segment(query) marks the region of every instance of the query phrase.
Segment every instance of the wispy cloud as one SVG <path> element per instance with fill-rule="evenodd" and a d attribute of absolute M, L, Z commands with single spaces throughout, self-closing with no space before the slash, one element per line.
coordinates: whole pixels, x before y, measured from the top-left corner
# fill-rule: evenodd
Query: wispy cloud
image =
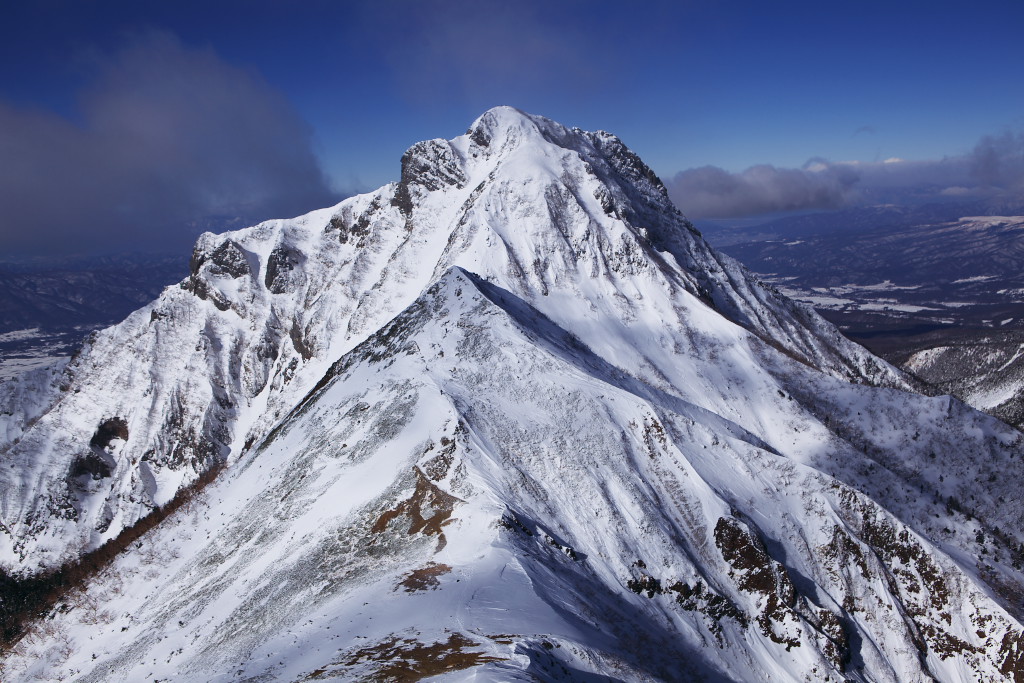
<path fill-rule="evenodd" d="M 94 58 L 92 77 L 81 93 L 79 117 L 74 121 L 46 111 L 20 109 L 0 101 L 0 147 L 4 162 L 0 167 L 0 248 L 8 251 L 109 251 L 117 249 L 180 248 L 192 239 L 199 225 L 248 222 L 302 212 L 336 201 L 311 150 L 309 129 L 283 97 L 254 72 L 228 64 L 210 49 L 190 48 L 168 33 L 152 32 L 133 36 L 118 52 Z"/>

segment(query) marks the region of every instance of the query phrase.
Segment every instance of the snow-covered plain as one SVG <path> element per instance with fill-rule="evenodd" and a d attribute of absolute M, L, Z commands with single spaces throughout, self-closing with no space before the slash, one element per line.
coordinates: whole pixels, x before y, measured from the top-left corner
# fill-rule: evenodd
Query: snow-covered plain
<path fill-rule="evenodd" d="M 313 214 L 200 240 L 189 280 L 97 338 L 65 368 L 4 384 L 3 567 L 23 575 L 53 566 L 109 539 L 218 461 L 229 465 L 215 482 L 37 624 L 4 660 L 5 679 L 110 680 L 494 680 L 975 681 L 1022 677 L 1021 477 L 1024 435 L 951 399 L 916 395 L 902 374 L 848 341 L 816 314 L 759 285 L 736 262 L 713 251 L 670 203 L 659 180 L 612 135 L 579 131 L 508 108 L 487 111 L 461 138 L 418 143 L 403 158 L 402 181 Z"/>

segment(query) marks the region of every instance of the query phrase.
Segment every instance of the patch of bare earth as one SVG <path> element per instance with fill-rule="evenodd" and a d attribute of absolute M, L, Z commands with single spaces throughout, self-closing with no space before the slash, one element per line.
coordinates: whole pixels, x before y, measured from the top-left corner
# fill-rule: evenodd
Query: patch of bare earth
<path fill-rule="evenodd" d="M 415 490 L 411 496 L 380 516 L 370 530 L 375 533 L 383 533 L 391 524 L 401 520 L 408 523 L 408 534 L 422 533 L 426 535 L 437 535 L 438 541 L 435 552 L 439 552 L 447 544 L 442 528 L 452 521 L 451 516 L 455 505 L 464 501 L 440 489 L 429 480 L 419 468 L 415 468 L 416 478 Z"/>
<path fill-rule="evenodd" d="M 425 566 L 412 571 L 395 589 L 404 588 L 406 592 L 410 593 L 429 590 L 435 590 L 441 586 L 438 577 L 451 572 L 452 568 L 449 565 L 430 562 Z"/>
<path fill-rule="evenodd" d="M 327 680 L 341 678 L 348 680 L 347 672 L 356 667 L 369 665 L 373 672 L 357 680 L 393 683 L 414 683 L 428 677 L 461 670 L 505 659 L 470 650 L 481 645 L 459 633 L 452 633 L 447 641 L 428 644 L 420 642 L 413 638 L 402 639 L 394 635 L 380 643 L 350 652 L 336 662 L 312 672 L 302 680 L 306 681 Z"/>

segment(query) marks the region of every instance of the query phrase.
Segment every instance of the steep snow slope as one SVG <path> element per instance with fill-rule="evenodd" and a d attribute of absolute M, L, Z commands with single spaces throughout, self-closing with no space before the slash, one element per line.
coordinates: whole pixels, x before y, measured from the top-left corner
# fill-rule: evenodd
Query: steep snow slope
<path fill-rule="evenodd" d="M 520 296 L 618 368 L 661 389 L 690 386 L 694 402 L 752 430 L 764 425 L 759 414 L 742 414 L 717 389 L 725 380 L 712 362 L 703 376 L 678 358 L 681 351 L 713 338 L 729 319 L 793 357 L 834 377 L 905 387 L 898 372 L 847 341 L 814 314 L 757 285 L 737 263 L 712 251 L 669 200 L 658 178 L 613 135 L 578 131 L 507 107 L 484 114 L 463 137 L 417 143 L 402 158 L 402 181 L 292 220 L 272 221 L 241 231 L 202 237 L 195 248 L 189 277 L 120 324 L 96 334 L 57 376 L 36 374 L 0 385 L 0 404 L 9 406 L 0 417 L 0 566 L 9 573 L 26 574 L 57 565 L 115 536 L 214 464 L 233 460 L 250 449 L 321 377 L 330 364 L 390 320 L 451 266 L 459 266 Z"/>
<path fill-rule="evenodd" d="M 1021 507 L 1013 495 L 1020 472 L 1021 434 L 947 399 L 853 385 L 806 367 L 686 295 L 680 299 L 694 342 L 662 352 L 688 367 L 693 382 L 665 389 L 625 372 L 514 292 L 455 267 L 405 311 L 335 363 L 320 383 L 261 445 L 241 458 L 190 507 L 148 535 L 81 592 L 70 596 L 6 659 L 4 677 L 86 681 L 411 680 L 437 673 L 444 680 L 968 681 L 1021 677 L 1021 624 L 995 589 L 1021 587 L 1002 535 L 989 538 L 995 527 L 1020 530 Z M 972 519 L 946 509 L 945 494 L 990 495 Z M 751 428 L 706 406 L 726 405 Z"/>

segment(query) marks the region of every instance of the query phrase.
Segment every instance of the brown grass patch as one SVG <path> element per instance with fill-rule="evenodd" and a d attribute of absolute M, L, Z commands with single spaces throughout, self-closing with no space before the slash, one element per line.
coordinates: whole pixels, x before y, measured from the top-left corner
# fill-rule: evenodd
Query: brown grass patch
<path fill-rule="evenodd" d="M 401 639 L 397 636 L 393 636 L 375 645 L 359 649 L 330 665 L 316 670 L 305 677 L 304 681 L 334 679 L 345 676 L 347 669 L 362 664 L 370 664 L 374 670 L 372 675 L 364 679 L 384 683 L 414 683 L 428 677 L 466 669 L 491 662 L 502 661 L 505 659 L 467 650 L 481 645 L 459 633 L 452 633 L 446 642 L 426 644 L 411 638 Z"/>
<path fill-rule="evenodd" d="M 404 517 L 409 520 L 408 535 L 419 533 L 438 536 L 438 543 L 435 552 L 440 551 L 447 544 L 442 528 L 450 522 L 452 512 L 456 504 L 464 501 L 443 491 L 431 482 L 419 468 L 414 468 L 416 475 L 416 485 L 413 494 L 390 510 L 384 512 L 372 526 L 371 531 L 375 533 L 383 533 L 393 520 Z"/>
<path fill-rule="evenodd" d="M 451 572 L 452 568 L 449 565 L 430 562 L 426 566 L 412 571 L 395 589 L 404 588 L 406 592 L 416 592 L 430 590 L 435 590 L 441 586 L 438 577 Z"/>

